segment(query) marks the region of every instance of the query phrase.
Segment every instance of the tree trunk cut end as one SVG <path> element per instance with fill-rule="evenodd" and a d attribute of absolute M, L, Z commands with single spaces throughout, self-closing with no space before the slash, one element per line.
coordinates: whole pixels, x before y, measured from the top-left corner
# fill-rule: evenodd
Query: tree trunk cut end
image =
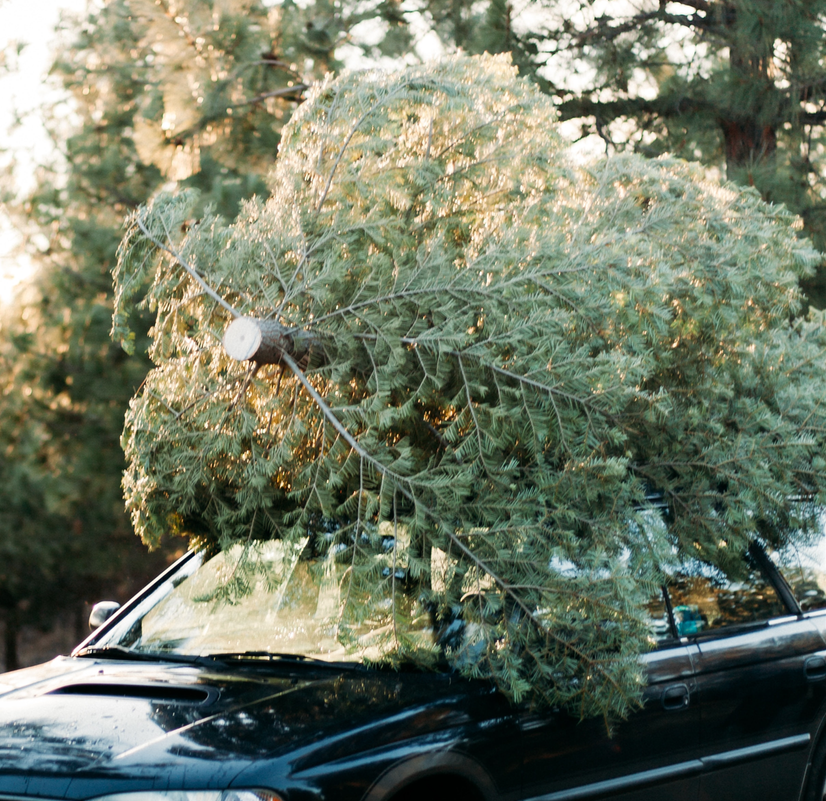
<path fill-rule="evenodd" d="M 258 320 L 246 317 L 237 317 L 226 329 L 223 339 L 223 346 L 230 357 L 238 361 L 244 361 L 253 359 L 261 346 L 263 338 L 263 334 Z"/>
<path fill-rule="evenodd" d="M 323 353 L 314 336 L 302 330 L 289 329 L 274 320 L 267 320 L 248 317 L 239 317 L 232 321 L 225 331 L 223 339 L 223 345 L 227 354 L 236 361 L 251 361 L 259 365 L 274 364 L 281 364 L 284 355 L 288 355 L 303 368 L 309 365 L 311 352 L 317 353 L 313 363 L 324 363 Z"/>

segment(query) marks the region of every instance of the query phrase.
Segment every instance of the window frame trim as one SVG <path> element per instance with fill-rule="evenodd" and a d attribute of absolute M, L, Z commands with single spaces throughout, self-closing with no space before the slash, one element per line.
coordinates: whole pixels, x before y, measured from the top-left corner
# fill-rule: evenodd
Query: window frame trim
<path fill-rule="evenodd" d="M 757 540 L 752 540 L 747 552 L 753 559 L 777 592 L 783 603 L 791 614 L 799 618 L 803 616 L 803 612 L 790 586 L 780 571 Z"/>

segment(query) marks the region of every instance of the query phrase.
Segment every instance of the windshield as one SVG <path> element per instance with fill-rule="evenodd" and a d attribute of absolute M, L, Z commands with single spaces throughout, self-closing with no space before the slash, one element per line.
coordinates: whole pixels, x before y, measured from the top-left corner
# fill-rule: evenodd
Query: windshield
<path fill-rule="evenodd" d="M 199 656 L 230 654 L 266 654 L 293 655 L 328 661 L 378 661 L 389 651 L 386 620 L 361 620 L 358 625 L 344 625 L 340 619 L 342 587 L 346 585 L 347 569 L 330 557 L 307 558 L 306 541 L 295 545 L 274 541 L 249 545 L 237 545 L 208 559 L 197 553 L 101 637 L 92 643 L 93 648 L 126 648 L 135 653 Z M 414 634 L 423 650 L 432 652 L 434 635 L 429 615 L 423 609 L 413 610 Z"/>

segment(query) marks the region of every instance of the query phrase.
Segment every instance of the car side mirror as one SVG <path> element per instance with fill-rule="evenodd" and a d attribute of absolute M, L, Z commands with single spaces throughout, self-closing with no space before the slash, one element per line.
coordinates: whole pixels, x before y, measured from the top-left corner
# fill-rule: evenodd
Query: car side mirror
<path fill-rule="evenodd" d="M 89 618 L 89 629 L 94 630 L 100 627 L 116 613 L 120 608 L 120 604 L 113 601 L 102 601 L 95 604 L 92 609 Z"/>

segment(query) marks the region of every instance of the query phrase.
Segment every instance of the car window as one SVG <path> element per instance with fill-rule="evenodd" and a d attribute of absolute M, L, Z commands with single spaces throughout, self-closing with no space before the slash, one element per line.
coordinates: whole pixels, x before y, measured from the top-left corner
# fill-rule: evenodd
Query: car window
<path fill-rule="evenodd" d="M 668 587 L 677 632 L 681 637 L 697 635 L 731 626 L 759 623 L 777 617 L 787 615 L 788 611 L 775 589 L 765 578 L 756 565 L 746 563 L 739 575 L 729 576 L 718 568 L 694 559 L 684 561 L 671 578 Z"/>
<path fill-rule="evenodd" d="M 789 546 L 781 551 L 772 552 L 771 557 L 788 583 L 803 612 L 808 612 L 826 609 L 826 540 L 807 546 Z"/>
<path fill-rule="evenodd" d="M 348 563 L 336 561 L 335 552 L 316 559 L 306 548 L 306 539 L 292 546 L 280 540 L 236 545 L 209 558 L 199 554 L 100 637 L 94 646 L 127 648 L 136 653 L 199 656 L 250 652 L 294 655 L 329 661 L 378 662 L 394 647 L 392 620 L 387 616 L 342 617 L 341 608 L 351 574 Z M 408 604 L 401 612 L 411 620 L 409 636 L 410 648 L 418 647 L 425 655 L 433 653 L 436 634 L 429 611 L 416 597 L 401 595 L 395 602 Z"/>

